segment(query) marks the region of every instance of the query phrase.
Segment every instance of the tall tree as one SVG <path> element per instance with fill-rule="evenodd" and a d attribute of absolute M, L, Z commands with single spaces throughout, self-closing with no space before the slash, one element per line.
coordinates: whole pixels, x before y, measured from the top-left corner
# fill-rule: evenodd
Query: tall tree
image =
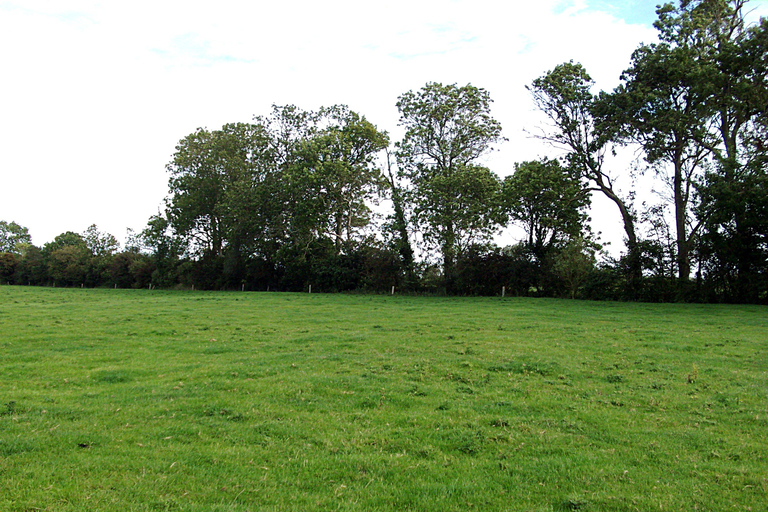
<path fill-rule="evenodd" d="M 692 39 L 698 51 L 698 58 L 709 68 L 707 97 L 714 137 L 704 142 L 709 144 L 716 164 L 712 172 L 708 172 L 701 190 L 702 200 L 698 212 L 704 225 L 702 253 L 707 260 L 705 270 L 727 300 L 756 302 L 768 293 L 768 223 L 766 219 L 768 184 L 765 141 L 768 135 L 768 20 L 764 19 L 750 26 L 745 23 L 744 12 L 749 8 L 746 0 L 700 0 L 681 3 L 677 10 L 668 5 L 662 19 L 669 39 L 674 41 Z"/>
<path fill-rule="evenodd" d="M 591 91 L 594 82 L 582 65 L 577 63 L 569 62 L 559 65 L 541 77 L 535 79 L 529 89 L 536 105 L 553 123 L 553 128 L 539 137 L 567 151 L 570 165 L 574 166 L 591 185 L 591 190 L 600 192 L 616 205 L 623 222 L 627 245 L 631 294 L 635 293 L 642 277 L 640 247 L 635 225 L 636 221 L 630 198 L 621 194 L 614 184 L 615 175 L 606 169 L 605 158 L 612 151 L 615 141 L 611 133 L 606 133 L 598 129 L 595 115 L 596 99 Z"/>
<path fill-rule="evenodd" d="M 745 52 L 740 43 L 744 38 L 744 24 L 741 12 L 745 0 L 683 0 L 677 8 L 669 3 L 658 8 L 659 19 L 655 24 L 660 34 L 661 43 L 641 46 L 633 53 L 631 66 L 622 76 L 624 83 L 611 94 L 603 95 L 599 104 L 603 107 L 603 122 L 622 136 L 640 143 L 645 151 L 647 161 L 657 168 L 670 188 L 675 221 L 678 277 L 683 284 L 689 279 L 691 268 L 690 256 L 700 223 L 694 221 L 693 210 L 696 206 L 696 187 L 702 180 L 707 156 L 713 155 L 731 168 L 737 158 L 739 133 L 749 121 L 748 107 L 738 95 L 746 92 L 754 97 L 754 87 L 765 91 L 765 84 L 754 83 L 756 69 L 743 67 Z M 733 72 L 737 62 L 743 63 L 737 73 Z"/>
<path fill-rule="evenodd" d="M 170 174 L 169 187 L 172 195 L 168 202 L 169 218 L 175 230 L 181 235 L 188 239 L 195 250 L 220 255 L 223 246 L 221 205 L 226 177 L 214 147 L 215 135 L 206 129 L 200 128 L 185 137 L 178 144 L 172 161 L 168 164 L 167 169 Z"/>
<path fill-rule="evenodd" d="M 93 255 L 102 257 L 114 255 L 119 249 L 119 244 L 116 238 L 112 235 L 108 233 L 102 233 L 95 224 L 90 225 L 82 235 L 82 236 L 87 246 Z"/>
<path fill-rule="evenodd" d="M 24 244 L 31 244 L 31 237 L 27 228 L 20 225 L 15 222 L 0 221 L 0 253 L 6 253 L 21 254 L 22 248 Z"/>
<path fill-rule="evenodd" d="M 0 283 L 9 282 L 13 277 L 20 262 L 20 257 L 16 254 L 8 252 L 0 252 Z"/>
<path fill-rule="evenodd" d="M 79 234 L 69 231 L 56 236 L 53 241 L 45 244 L 42 251 L 50 276 L 56 283 L 67 286 L 83 285 L 88 275 L 91 253 L 83 237 Z"/>
<path fill-rule="evenodd" d="M 88 273 L 85 284 L 92 286 L 97 286 L 107 283 L 110 277 L 109 272 L 109 267 L 115 254 L 119 249 L 119 244 L 117 240 L 113 235 L 99 231 L 98 227 L 94 223 L 83 232 L 82 236 L 91 254 L 88 267 Z"/>
<path fill-rule="evenodd" d="M 82 235 L 71 231 L 67 231 L 58 235 L 50 242 L 43 245 L 43 254 L 48 255 L 57 250 L 65 247 L 72 246 L 79 247 L 89 251 L 87 244 Z"/>
<path fill-rule="evenodd" d="M 486 241 L 503 220 L 499 199 L 500 180 L 494 173 L 476 163 L 492 149 L 492 145 L 502 140 L 500 123 L 490 115 L 491 97 L 486 90 L 469 85 L 463 86 L 428 83 L 419 92 L 410 91 L 400 96 L 397 103 L 400 114 L 400 123 L 406 130 L 403 139 L 395 145 L 400 173 L 412 184 L 407 197 L 413 205 L 413 217 L 427 242 L 441 252 L 446 289 L 451 293 L 453 286 L 456 255 L 474 242 Z"/>
<path fill-rule="evenodd" d="M 587 221 L 586 209 L 590 203 L 589 192 L 584 185 L 579 173 L 568 167 L 563 166 L 558 160 L 545 159 L 515 164 L 515 172 L 504 180 L 504 197 L 511 219 L 522 224 L 526 230 L 528 247 L 540 256 L 548 249 L 555 246 L 562 245 L 581 234 Z"/>
<path fill-rule="evenodd" d="M 407 207 L 402 188 L 392 167 L 391 154 L 388 148 L 386 151 L 387 173 L 386 177 L 390 190 L 393 207 L 393 213 L 390 226 L 394 236 L 394 247 L 399 255 L 404 273 L 404 279 L 403 286 L 407 289 L 413 289 L 416 285 L 414 252 L 411 244 L 408 227 L 406 212 Z"/>
<path fill-rule="evenodd" d="M 320 250 L 338 254 L 357 237 L 360 230 L 369 224 L 371 211 L 368 204 L 383 188 L 385 181 L 375 162 L 375 154 L 388 145 L 388 136 L 363 117 L 341 104 L 314 112 L 303 111 L 294 106 L 274 106 L 270 115 L 256 118 L 253 123 L 233 123 L 212 131 L 200 129 L 181 140 L 169 166 L 171 196 L 168 200 L 167 217 L 175 233 L 187 241 L 200 284 L 207 286 L 238 286 L 246 279 L 250 263 L 256 262 L 262 268 L 305 264 L 311 251 Z"/>
<path fill-rule="evenodd" d="M 186 241 L 175 234 L 168 219 L 165 215 L 159 213 L 150 217 L 145 228 L 137 236 L 134 242 L 141 253 L 149 255 L 150 260 L 149 265 L 145 265 L 142 274 L 150 274 L 141 276 L 136 280 L 141 282 L 142 287 L 146 284 L 151 284 L 155 286 L 166 287 L 177 284 L 177 276 L 176 272 L 180 257 L 185 252 Z"/>
<path fill-rule="evenodd" d="M 316 131 L 299 143 L 296 152 L 295 162 L 285 177 L 289 189 L 298 192 L 293 201 L 294 220 L 318 237 L 330 236 L 337 254 L 352 240 L 357 230 L 369 224 L 371 211 L 368 204 L 383 190 L 386 183 L 381 171 L 375 164 L 375 155 L 389 145 L 388 134 L 379 130 L 371 123 L 345 106 L 338 105 L 333 107 L 321 109 L 317 114 L 318 126 Z"/>
<path fill-rule="evenodd" d="M 266 144 L 262 126 L 244 123 L 225 124 L 220 130 L 210 131 L 202 128 L 187 136 L 179 142 L 172 160 L 167 167 L 171 176 L 169 182 L 171 196 L 168 202 L 169 219 L 176 232 L 188 240 L 192 251 L 216 257 L 221 256 L 228 243 L 242 235 L 244 227 L 240 222 L 244 219 L 243 212 L 233 207 L 237 205 L 245 189 L 236 184 L 252 184 L 263 165 L 261 148 Z"/>
<path fill-rule="evenodd" d="M 675 47 L 663 44 L 644 46 L 633 52 L 632 67 L 621 76 L 627 82 L 615 90 L 613 94 L 601 96 L 603 120 L 623 136 L 640 143 L 644 150 L 647 161 L 654 166 L 671 192 L 675 223 L 678 278 L 683 283 L 688 281 L 691 267 L 690 254 L 698 226 L 692 226 L 695 185 L 703 173 L 703 167 L 708 151 L 698 142 L 708 137 L 705 96 L 699 92 L 697 84 L 706 79 L 705 68 L 699 66 L 689 48 Z"/>

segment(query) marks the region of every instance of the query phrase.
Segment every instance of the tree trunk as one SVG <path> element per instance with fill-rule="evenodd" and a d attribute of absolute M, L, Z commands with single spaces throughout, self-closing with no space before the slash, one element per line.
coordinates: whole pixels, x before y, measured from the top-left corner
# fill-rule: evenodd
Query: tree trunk
<path fill-rule="evenodd" d="M 397 249 L 401 259 L 405 276 L 405 282 L 400 285 L 407 290 L 415 288 L 416 280 L 414 266 L 414 254 L 409 240 L 405 215 L 403 205 L 403 199 L 394 177 L 390 162 L 390 155 L 388 149 L 386 153 L 387 159 L 388 180 L 391 188 L 394 211 L 394 227 L 399 237 L 397 244 Z"/>
<path fill-rule="evenodd" d="M 446 293 L 450 295 L 455 292 L 455 260 L 456 256 L 455 247 L 455 236 L 453 224 L 449 223 L 445 228 L 444 241 L 442 250 L 443 254 L 443 262 L 444 278 Z"/>
<path fill-rule="evenodd" d="M 642 279 L 642 269 L 640 248 L 635 229 L 634 217 L 627 205 L 624 202 L 614 191 L 601 180 L 595 180 L 599 188 L 609 199 L 615 203 L 620 212 L 627 237 L 627 244 L 628 253 L 627 257 L 628 269 L 628 276 L 630 284 L 630 293 L 632 299 L 637 298 Z"/>
<path fill-rule="evenodd" d="M 676 237 L 678 273 L 678 279 L 682 287 L 689 281 L 690 275 L 690 241 L 687 234 L 686 211 L 686 199 L 683 192 L 682 173 L 682 162 L 676 157 L 674 165 L 674 199 L 675 215 Z"/>

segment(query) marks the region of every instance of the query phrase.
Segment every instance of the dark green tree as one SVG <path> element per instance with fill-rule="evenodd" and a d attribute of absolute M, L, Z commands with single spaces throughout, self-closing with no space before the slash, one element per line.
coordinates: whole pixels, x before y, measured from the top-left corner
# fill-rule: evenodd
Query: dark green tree
<path fill-rule="evenodd" d="M 285 187 L 293 193 L 290 212 L 295 234 L 300 233 L 311 239 L 330 238 L 336 254 L 341 253 L 344 247 L 349 248 L 358 231 L 370 224 L 371 216 L 370 203 L 380 195 L 386 184 L 383 174 L 375 163 L 375 156 L 388 146 L 389 140 L 387 134 L 378 130 L 373 124 L 347 107 L 338 105 L 333 107 L 321 109 L 316 116 L 316 127 L 310 134 L 297 144 L 293 165 L 289 166 L 284 176 Z"/>
<path fill-rule="evenodd" d="M 631 66 L 622 76 L 624 83 L 612 93 L 601 96 L 602 120 L 611 131 L 642 144 L 648 162 L 658 170 L 669 187 L 675 222 L 678 278 L 683 285 L 688 281 L 691 270 L 690 256 L 703 218 L 695 219 L 693 213 L 698 199 L 696 192 L 706 169 L 706 158 L 714 156 L 720 167 L 738 167 L 740 139 L 760 103 L 765 106 L 765 49 L 747 48 L 744 43 L 755 41 L 745 29 L 742 11 L 746 2 L 742 0 L 682 0 L 677 7 L 669 3 L 659 7 L 657 26 L 661 43 L 641 46 L 633 54 Z"/>
<path fill-rule="evenodd" d="M 67 231 L 56 236 L 52 241 L 45 244 L 44 245 L 42 250 L 45 255 L 49 255 L 53 252 L 64 247 L 73 246 L 85 249 L 86 251 L 90 252 L 86 243 L 82 235 L 71 231 Z"/>
<path fill-rule="evenodd" d="M 167 217 L 159 213 L 148 220 L 147 225 L 137 237 L 135 243 L 140 247 L 135 247 L 141 254 L 148 254 L 151 260 L 149 266 L 146 261 L 140 260 L 136 266 L 130 266 L 129 270 L 140 287 L 151 284 L 158 287 L 169 287 L 179 283 L 178 270 L 187 242 L 175 234 Z"/>
<path fill-rule="evenodd" d="M 587 281 L 590 275 L 595 269 L 596 260 L 595 255 L 595 245 L 583 237 L 577 236 L 569 241 L 561 251 L 555 256 L 553 265 L 555 274 L 560 278 L 565 285 L 568 295 L 571 299 L 575 299 L 579 290 Z"/>
<path fill-rule="evenodd" d="M 706 63 L 709 72 L 707 104 L 710 108 L 710 124 L 714 136 L 703 143 L 709 143 L 716 165 L 706 176 L 701 191 L 702 200 L 698 210 L 699 217 L 704 224 L 701 252 L 705 262 L 705 271 L 714 294 L 729 301 L 752 302 L 768 300 L 768 223 L 766 217 L 768 191 L 765 141 L 768 137 L 768 20 L 764 19 L 748 27 L 745 22 L 743 13 L 750 8 L 745 0 L 711 0 L 682 3 L 677 10 L 668 5 L 665 20 L 670 39 L 678 40 L 689 33 L 699 49 L 700 60 Z"/>
<path fill-rule="evenodd" d="M 626 238 L 630 295 L 636 295 L 642 278 L 641 253 L 636 227 L 636 220 L 630 196 L 623 195 L 614 184 L 616 174 L 607 169 L 605 162 L 606 156 L 611 154 L 617 141 L 612 132 L 599 129 L 596 117 L 596 98 L 591 92 L 594 82 L 581 64 L 567 62 L 557 66 L 543 76 L 536 79 L 529 88 L 536 105 L 553 123 L 552 129 L 542 134 L 541 138 L 568 152 L 568 162 L 590 185 L 590 189 L 602 193 L 616 206 L 622 219 Z"/>
<path fill-rule="evenodd" d="M 31 237 L 26 227 L 21 226 L 15 222 L 0 221 L 0 253 L 6 253 L 21 254 L 24 244 L 31 244 Z"/>
<path fill-rule="evenodd" d="M 49 281 L 48 267 L 46 257 L 43 252 L 39 247 L 32 245 L 27 245 L 24 249 L 18 266 L 16 271 L 15 280 L 17 284 L 44 285 Z"/>
<path fill-rule="evenodd" d="M 115 254 L 119 249 L 119 244 L 116 238 L 112 234 L 100 232 L 98 228 L 95 224 L 90 225 L 82 235 L 86 245 L 94 256 L 106 257 Z"/>
<path fill-rule="evenodd" d="M 262 164 L 261 158 L 266 139 L 261 125 L 238 123 L 225 125 L 221 130 L 210 131 L 205 129 L 199 129 L 179 142 L 172 160 L 167 167 L 170 174 L 169 186 L 171 194 L 168 203 L 168 219 L 177 234 L 187 240 L 191 252 L 195 254 L 208 254 L 214 257 L 220 257 L 228 243 L 233 239 L 241 238 L 248 223 L 242 218 L 238 200 L 246 191 L 242 183 L 252 179 Z"/>
<path fill-rule="evenodd" d="M 590 204 L 590 195 L 581 178 L 581 174 L 555 160 L 546 159 L 515 164 L 515 173 L 505 178 L 503 186 L 504 199 L 511 219 L 521 224 L 527 233 L 527 246 L 541 255 L 550 248 L 563 246 L 570 240 L 582 234 L 588 220 L 586 210 Z"/>
<path fill-rule="evenodd" d="M 708 139 L 706 97 L 699 84 L 707 80 L 706 68 L 698 63 L 691 48 L 663 43 L 639 47 L 633 54 L 631 66 L 621 77 L 626 82 L 610 94 L 601 95 L 598 107 L 605 130 L 614 130 L 619 138 L 636 142 L 642 146 L 647 162 L 653 166 L 669 191 L 673 208 L 676 239 L 676 260 L 679 280 L 683 285 L 688 281 L 691 270 L 690 257 L 698 227 L 692 214 L 695 204 L 695 187 L 703 174 L 708 150 L 699 142 Z"/>
<path fill-rule="evenodd" d="M 91 253 L 82 238 L 78 236 L 80 241 L 76 238 L 68 236 L 64 237 L 60 235 L 56 238 L 61 241 L 72 238 L 59 247 L 54 249 L 48 243 L 43 249 L 50 251 L 47 256 L 48 268 L 50 276 L 56 285 L 71 286 L 79 286 L 84 284 L 88 277 L 91 260 Z M 68 232 L 63 235 L 68 235 L 72 232 Z"/>
<path fill-rule="evenodd" d="M 110 280 L 109 267 L 112 259 L 119 249 L 119 244 L 116 238 L 111 234 L 99 231 L 98 227 L 94 223 L 83 232 L 82 237 L 91 254 L 89 265 L 88 274 L 85 283 L 90 286 L 98 286 L 107 284 Z"/>
<path fill-rule="evenodd" d="M 361 116 L 341 104 L 314 112 L 307 112 L 293 106 L 275 107 L 269 116 L 255 118 L 253 123 L 228 124 L 214 131 L 200 129 L 180 141 L 169 167 L 171 196 L 168 201 L 167 217 L 174 234 L 186 242 L 188 254 L 197 261 L 192 266 L 198 283 L 207 287 L 238 287 L 256 274 L 262 277 L 267 269 L 305 268 L 309 257 L 342 253 L 371 221 L 369 204 L 386 184 L 380 171 L 374 163 L 375 155 L 388 144 L 387 135 Z"/>
<path fill-rule="evenodd" d="M 5 284 L 5 282 L 10 282 L 15 274 L 17 268 L 20 262 L 20 258 L 17 254 L 8 252 L 0 252 L 0 284 Z"/>
<path fill-rule="evenodd" d="M 390 231 L 392 238 L 391 245 L 398 254 L 403 272 L 402 281 L 398 284 L 408 290 L 415 289 L 417 284 L 415 269 L 415 258 L 408 227 L 407 208 L 406 198 L 395 172 L 392 167 L 392 156 L 388 148 L 386 152 L 387 173 L 386 178 L 389 186 L 393 209 L 390 222 L 384 226 L 385 233 Z"/>
<path fill-rule="evenodd" d="M 419 92 L 410 91 L 400 96 L 397 103 L 400 114 L 400 123 L 406 130 L 403 139 L 395 145 L 399 171 L 411 184 L 406 196 L 411 204 L 413 221 L 430 247 L 437 248 L 441 253 L 446 290 L 452 293 L 456 256 L 472 245 L 487 240 L 504 220 L 500 200 L 500 179 L 488 168 L 478 165 L 479 159 L 491 151 L 493 144 L 502 140 L 500 123 L 490 115 L 491 98 L 486 90 L 469 85 L 463 86 L 428 83 Z"/>

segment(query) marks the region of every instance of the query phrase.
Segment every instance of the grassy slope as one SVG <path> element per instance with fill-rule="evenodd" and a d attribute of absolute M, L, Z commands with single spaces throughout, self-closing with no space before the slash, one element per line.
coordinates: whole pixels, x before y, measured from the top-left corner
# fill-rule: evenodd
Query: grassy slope
<path fill-rule="evenodd" d="M 44 289 L 0 286 L 0 510 L 234 510 L 749 510 L 764 510 L 768 495 L 768 316 L 761 307 L 620 304 L 542 300 Z"/>

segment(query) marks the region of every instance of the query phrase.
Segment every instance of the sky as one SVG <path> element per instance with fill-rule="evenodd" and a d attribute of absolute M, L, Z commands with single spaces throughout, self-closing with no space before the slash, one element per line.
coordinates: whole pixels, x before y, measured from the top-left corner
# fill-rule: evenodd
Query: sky
<path fill-rule="evenodd" d="M 596 82 L 596 90 L 613 90 L 637 45 L 655 42 L 655 0 L 540 0 L 514 3 L 495 0 L 392 0 L 385 2 L 334 0 L 235 1 L 160 0 L 121 2 L 86 0 L 0 0 L 0 220 L 14 221 L 28 228 L 35 244 L 40 246 L 64 231 L 82 232 L 92 224 L 124 241 L 127 227 L 140 232 L 151 215 L 158 213 L 167 194 L 167 166 L 179 140 L 199 127 L 216 129 L 229 122 L 248 122 L 256 115 L 268 114 L 272 105 L 293 104 L 308 110 L 344 103 L 398 140 L 403 131 L 398 125 L 397 96 L 430 82 L 470 84 L 486 89 L 493 99 L 492 114 L 501 122 L 506 139 L 484 163 L 501 176 L 513 173 L 514 163 L 558 154 L 530 135 L 546 123 L 524 87 L 560 63 L 571 60 L 582 63 Z M 621 247 L 621 225 L 618 216 L 597 199 L 593 213 L 595 228 L 617 247 Z M 757 14 L 768 15 L 768 0 L 758 0 L 751 3 Z"/>

